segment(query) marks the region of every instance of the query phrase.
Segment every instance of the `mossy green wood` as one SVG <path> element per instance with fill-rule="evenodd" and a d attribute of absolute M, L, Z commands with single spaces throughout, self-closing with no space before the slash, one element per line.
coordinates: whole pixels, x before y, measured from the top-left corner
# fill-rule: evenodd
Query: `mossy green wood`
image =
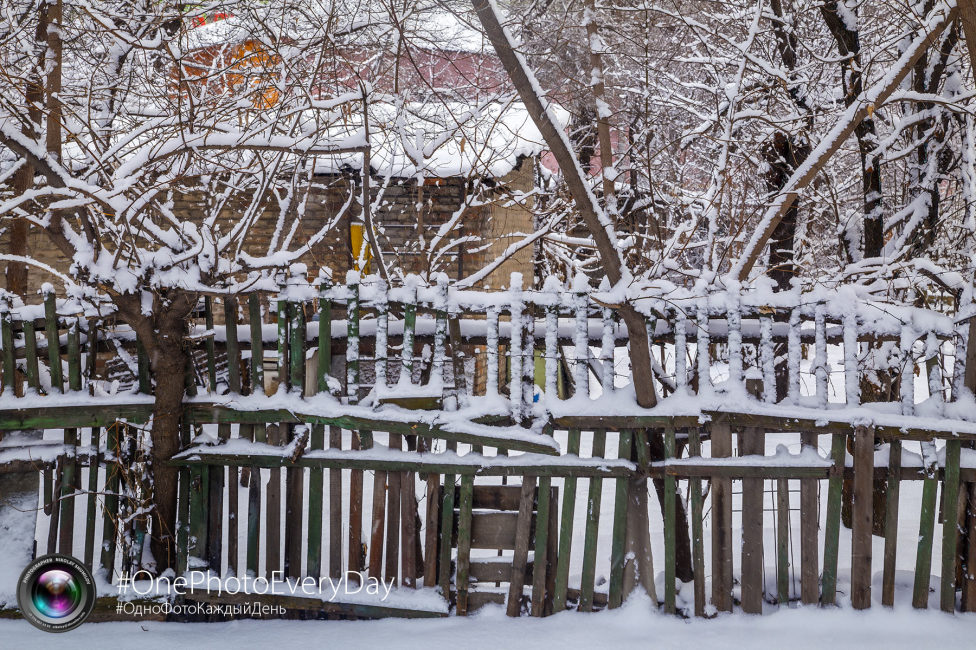
<path fill-rule="evenodd" d="M 39 383 L 39 375 L 37 345 L 35 326 L 33 322 L 29 321 L 23 321 L 25 344 L 26 366 L 27 383 L 30 389 L 35 392 L 39 392 L 40 388 Z"/>
<path fill-rule="evenodd" d="M 439 572 L 438 581 L 443 596 L 450 601 L 450 567 L 451 561 L 453 522 L 455 502 L 455 488 L 456 474 L 444 474 L 444 480 L 442 492 L 442 497 L 440 533 L 440 557 L 438 565 Z M 456 445 L 448 444 L 448 451 L 456 451 Z"/>
<path fill-rule="evenodd" d="M 577 477 L 569 476 L 564 479 L 563 486 L 563 497 L 560 516 L 559 549 L 556 561 L 556 575 L 553 602 L 554 613 L 562 612 L 566 607 L 568 580 L 572 547 L 572 538 L 574 527 L 574 518 L 577 487 Z M 580 451 L 581 433 L 579 429 L 570 429 L 568 432 L 567 455 L 578 456 Z"/>
<path fill-rule="evenodd" d="M 664 612 L 670 614 L 675 614 L 676 584 L 675 568 L 676 564 L 676 510 L 675 506 L 676 488 L 676 478 L 666 475 L 664 481 L 664 529 L 665 561 Z M 673 459 L 675 455 L 675 430 L 673 426 L 669 426 L 664 432 L 664 451 L 665 459 Z"/>
<path fill-rule="evenodd" d="M 251 294 L 248 298 L 248 307 L 251 347 L 251 358 L 250 369 L 252 393 L 264 394 L 263 351 L 262 322 L 260 299 L 259 294 Z"/>
<path fill-rule="evenodd" d="M 938 480 L 935 474 L 937 468 L 933 465 L 929 465 L 923 470 L 926 477 L 923 481 L 922 495 L 920 507 L 919 530 L 913 596 L 913 608 L 928 608 L 931 572 L 932 549 L 934 537 L 934 529 L 937 510 L 937 500 Z M 935 457 L 934 442 L 922 442 L 922 460 L 927 461 Z"/>
<path fill-rule="evenodd" d="M 539 476 L 538 481 L 538 488 L 536 526 L 535 532 L 531 603 L 531 616 L 540 617 L 544 614 L 546 591 L 547 568 L 551 561 L 547 555 L 549 547 L 549 521 L 551 504 L 551 476 Z"/>
<path fill-rule="evenodd" d="M 15 385 L 16 378 L 15 371 L 15 361 L 16 355 L 14 347 L 13 328 L 12 319 L 8 304 L 5 301 L 0 304 L 4 310 L 0 314 L 0 343 L 2 343 L 3 353 L 3 394 L 11 396 L 16 394 Z"/>
<path fill-rule="evenodd" d="M 940 608 L 946 612 L 955 612 L 956 576 L 958 529 L 961 442 L 957 440 L 947 440 L 945 447 L 945 467 L 943 487 L 943 528 L 940 597 Z"/>
<path fill-rule="evenodd" d="M 623 579 L 624 575 L 627 512 L 630 478 L 618 478 L 616 484 L 611 552 L 609 595 L 608 606 L 614 609 L 622 604 Z M 618 458 L 625 460 L 631 458 L 633 433 L 629 430 L 619 432 L 618 445 Z"/>
<path fill-rule="evenodd" d="M 61 362 L 58 323 L 58 318 L 56 312 L 56 298 L 53 291 L 46 293 L 44 301 L 45 309 L 45 330 L 50 366 L 51 388 L 58 392 L 64 392 L 63 371 Z"/>
<path fill-rule="evenodd" d="M 843 476 L 840 472 L 836 472 L 828 481 L 828 490 L 825 535 L 821 603 L 823 605 L 832 605 L 836 603 L 836 594 L 842 498 Z M 834 468 L 844 468 L 846 449 L 845 450 L 846 435 L 840 434 L 832 434 L 831 457 Z"/>
<path fill-rule="evenodd" d="M 589 489 L 585 529 L 579 610 L 586 612 L 593 610 L 593 595 L 595 587 L 595 579 L 596 557 L 598 542 L 599 524 L 602 489 L 602 478 L 592 476 L 589 480 Z M 592 458 L 603 458 L 605 454 L 606 430 L 595 430 L 593 435 Z"/>

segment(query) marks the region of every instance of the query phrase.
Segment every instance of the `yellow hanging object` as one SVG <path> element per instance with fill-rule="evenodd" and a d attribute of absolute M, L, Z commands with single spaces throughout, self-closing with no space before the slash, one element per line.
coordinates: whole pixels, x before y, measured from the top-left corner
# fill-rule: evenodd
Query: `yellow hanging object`
<path fill-rule="evenodd" d="M 370 262 L 371 258 L 371 250 L 365 238 L 364 224 L 360 223 L 350 223 L 350 249 L 353 254 L 353 269 L 364 275 L 369 273 Z M 360 261 L 362 260 L 362 268 L 360 268 Z"/>

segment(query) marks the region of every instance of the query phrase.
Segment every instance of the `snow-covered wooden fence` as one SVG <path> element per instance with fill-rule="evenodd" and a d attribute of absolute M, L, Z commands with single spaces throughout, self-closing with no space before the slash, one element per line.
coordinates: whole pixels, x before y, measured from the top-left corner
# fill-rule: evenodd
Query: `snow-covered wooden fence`
<path fill-rule="evenodd" d="M 751 613 L 798 596 L 803 603 L 837 603 L 845 480 L 852 500 L 850 600 L 859 609 L 870 605 L 875 504 L 884 509 L 883 604 L 895 598 L 899 517 L 918 517 L 913 603 L 927 607 L 940 490 L 943 498 L 940 606 L 953 611 L 961 589 L 964 610 L 976 609 L 973 553 L 976 548 L 976 407 L 965 389 L 963 325 L 942 314 L 867 300 L 847 291 L 792 293 L 728 291 L 697 295 L 671 288 L 638 300 L 652 334 L 658 406 L 639 409 L 627 384 L 626 331 L 613 317 L 614 293 L 564 289 L 549 281 L 542 290 L 522 290 L 517 276 L 505 292 L 459 291 L 443 282 L 388 287 L 377 278 L 311 286 L 296 272 L 276 295 L 224 297 L 220 314 L 208 296 L 190 333 L 198 362 L 189 370 L 181 440 L 177 543 L 180 571 L 205 567 L 224 577 L 283 573 L 291 578 L 345 577 L 347 570 L 399 584 L 401 596 L 417 586 L 438 587 L 460 614 L 495 598 L 536 615 L 566 608 L 616 607 L 637 584 L 659 593 L 664 609 L 698 615 L 732 609 L 737 579 L 741 609 Z M 138 568 L 147 527 L 144 506 L 149 485 L 139 427 L 149 419 L 153 402 L 148 360 L 128 329 L 48 293 L 42 306 L 14 307 L 0 301 L 2 380 L 0 430 L 62 429 L 61 439 L 38 442 L 11 436 L 0 442 L 0 472 L 41 472 L 43 548 L 71 552 L 110 575 Z M 442 615 L 448 604 L 432 604 L 425 591 L 391 605 L 267 596 L 292 608 L 339 616 Z M 647 507 L 647 479 L 661 482 L 663 531 L 663 584 L 655 585 Z M 775 484 L 775 589 L 764 584 L 765 483 Z M 680 495 L 687 494 L 693 595 L 679 589 Z M 875 384 L 881 354 L 891 401 L 861 402 L 861 387 Z M 922 481 L 920 512 L 899 512 L 899 484 Z M 766 454 L 765 437 L 786 432 L 799 437 L 798 453 Z M 799 526 L 790 526 L 790 481 L 799 482 Z M 733 484 L 741 484 L 741 523 L 733 521 Z M 485 549 L 507 550 L 501 561 L 471 555 Z M 104 368 L 109 355 L 122 361 L 114 380 Z M 790 544 L 798 538 L 800 562 L 790 562 Z M 734 534 L 741 528 L 741 556 L 735 559 Z M 830 440 L 828 454 L 820 453 L 820 436 Z M 505 581 L 508 590 L 483 589 Z"/>

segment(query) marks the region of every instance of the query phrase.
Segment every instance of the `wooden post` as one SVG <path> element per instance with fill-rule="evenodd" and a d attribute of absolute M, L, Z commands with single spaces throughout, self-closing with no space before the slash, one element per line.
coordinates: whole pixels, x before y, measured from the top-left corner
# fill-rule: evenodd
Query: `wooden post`
<path fill-rule="evenodd" d="M 700 478 L 694 477 L 689 479 L 692 525 L 692 547 L 693 559 L 695 610 L 695 617 L 703 617 L 705 613 L 706 598 L 705 593 L 705 572 L 703 538 L 703 506 L 702 483 Z M 694 458 L 701 458 L 701 440 L 698 427 L 689 429 L 689 455 Z"/>
<path fill-rule="evenodd" d="M 593 611 L 593 597 L 595 582 L 595 572 L 602 489 L 602 479 L 598 477 L 589 477 L 589 486 L 587 515 L 585 528 L 579 611 Z M 604 458 L 606 435 L 606 430 L 594 430 L 593 437 L 592 458 Z"/>
<path fill-rule="evenodd" d="M 622 602 L 625 553 L 626 519 L 630 478 L 625 477 L 617 479 L 614 509 L 608 606 L 612 608 L 619 607 Z M 628 430 L 619 431 L 618 450 L 618 458 L 625 459 L 630 459 L 632 455 L 632 432 Z"/>
<path fill-rule="evenodd" d="M 465 474 L 461 476 L 458 533 L 458 544 L 457 577 L 456 581 L 457 599 L 456 613 L 460 616 L 467 616 L 469 607 L 468 602 L 470 563 L 471 537 L 473 493 L 473 474 Z"/>
<path fill-rule="evenodd" d="M 745 613 L 762 614 L 763 589 L 763 478 L 745 478 L 742 482 L 742 555 L 741 563 L 742 608 Z M 750 427 L 740 434 L 740 454 L 764 454 L 764 432 L 760 429 Z"/>
<path fill-rule="evenodd" d="M 833 434 L 831 447 L 832 473 L 828 482 L 828 492 L 824 549 L 824 561 L 822 595 L 822 605 L 835 604 L 837 578 L 843 482 L 846 454 L 846 436 L 839 434 Z"/>
<path fill-rule="evenodd" d="M 852 562 L 851 595 L 852 604 L 855 609 L 866 609 L 870 607 L 871 597 L 871 572 L 873 517 L 873 429 L 859 424 L 855 429 L 854 478 L 854 497 L 852 527 Z"/>
<path fill-rule="evenodd" d="M 676 480 L 674 476 L 665 475 L 664 482 L 664 527 L 665 561 L 664 608 L 666 614 L 675 614 L 676 584 L 676 510 L 675 506 L 676 490 Z M 675 432 L 673 424 L 669 424 L 666 428 L 664 434 L 664 452 L 665 460 L 675 459 Z"/>
<path fill-rule="evenodd" d="M 887 607 L 894 607 L 898 519 L 902 446 L 901 440 L 893 439 L 889 444 L 889 458 L 886 495 L 884 560 L 882 594 L 882 604 Z"/>
<path fill-rule="evenodd" d="M 559 549 L 556 561 L 555 593 L 553 599 L 553 610 L 557 613 L 566 609 L 569 567 L 572 548 L 572 538 L 574 527 L 574 519 L 577 491 L 577 477 L 569 476 L 564 479 L 563 489 L 564 493 L 561 509 L 559 541 Z M 581 434 L 579 429 L 570 429 L 568 433 L 567 455 L 579 457 L 580 443 Z"/>
<path fill-rule="evenodd" d="M 507 601 L 506 614 L 511 617 L 519 616 L 521 609 L 521 601 L 524 585 L 531 531 L 533 505 L 536 488 L 536 476 L 523 475 L 520 496 L 512 570 Z"/>
<path fill-rule="evenodd" d="M 817 604 L 820 596 L 819 545 L 819 479 L 801 479 L 800 484 L 801 586 L 801 603 L 806 604 Z M 802 432 L 801 437 L 802 447 L 818 453 L 818 434 L 814 432 Z"/>
<path fill-rule="evenodd" d="M 732 612 L 732 584 L 733 574 L 732 541 L 732 506 L 731 493 L 732 487 L 730 478 L 712 477 L 712 595 L 713 605 L 720 611 Z M 711 437 L 712 457 L 717 458 L 730 457 L 732 450 L 731 430 L 727 422 L 718 421 L 711 423 Z"/>
<path fill-rule="evenodd" d="M 959 439 L 948 439 L 945 448 L 945 469 L 943 487 L 943 538 L 940 595 L 940 608 L 946 612 L 955 612 L 956 559 L 957 555 L 959 500 L 961 443 Z"/>
<path fill-rule="evenodd" d="M 923 483 L 922 499 L 920 508 L 919 529 L 913 597 L 913 607 L 923 609 L 928 607 L 931 575 L 931 560 L 937 505 L 937 495 L 938 481 L 936 476 L 937 468 L 937 458 L 934 442 L 930 441 L 923 441 L 921 445 L 925 476 Z"/>
<path fill-rule="evenodd" d="M 789 536 L 790 532 L 789 509 L 789 494 L 788 479 L 780 478 L 777 482 L 777 586 L 778 603 L 781 607 L 789 605 Z"/>

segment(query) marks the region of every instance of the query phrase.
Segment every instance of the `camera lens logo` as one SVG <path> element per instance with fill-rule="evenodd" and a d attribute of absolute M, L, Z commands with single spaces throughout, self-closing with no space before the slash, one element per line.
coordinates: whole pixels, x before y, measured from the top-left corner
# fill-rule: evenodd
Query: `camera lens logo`
<path fill-rule="evenodd" d="M 17 590 L 18 604 L 23 615 L 32 625 L 49 632 L 65 632 L 82 624 L 90 616 L 95 600 L 96 592 L 91 572 L 80 562 L 71 556 L 59 554 L 49 554 L 36 559 L 22 572 Z"/>

